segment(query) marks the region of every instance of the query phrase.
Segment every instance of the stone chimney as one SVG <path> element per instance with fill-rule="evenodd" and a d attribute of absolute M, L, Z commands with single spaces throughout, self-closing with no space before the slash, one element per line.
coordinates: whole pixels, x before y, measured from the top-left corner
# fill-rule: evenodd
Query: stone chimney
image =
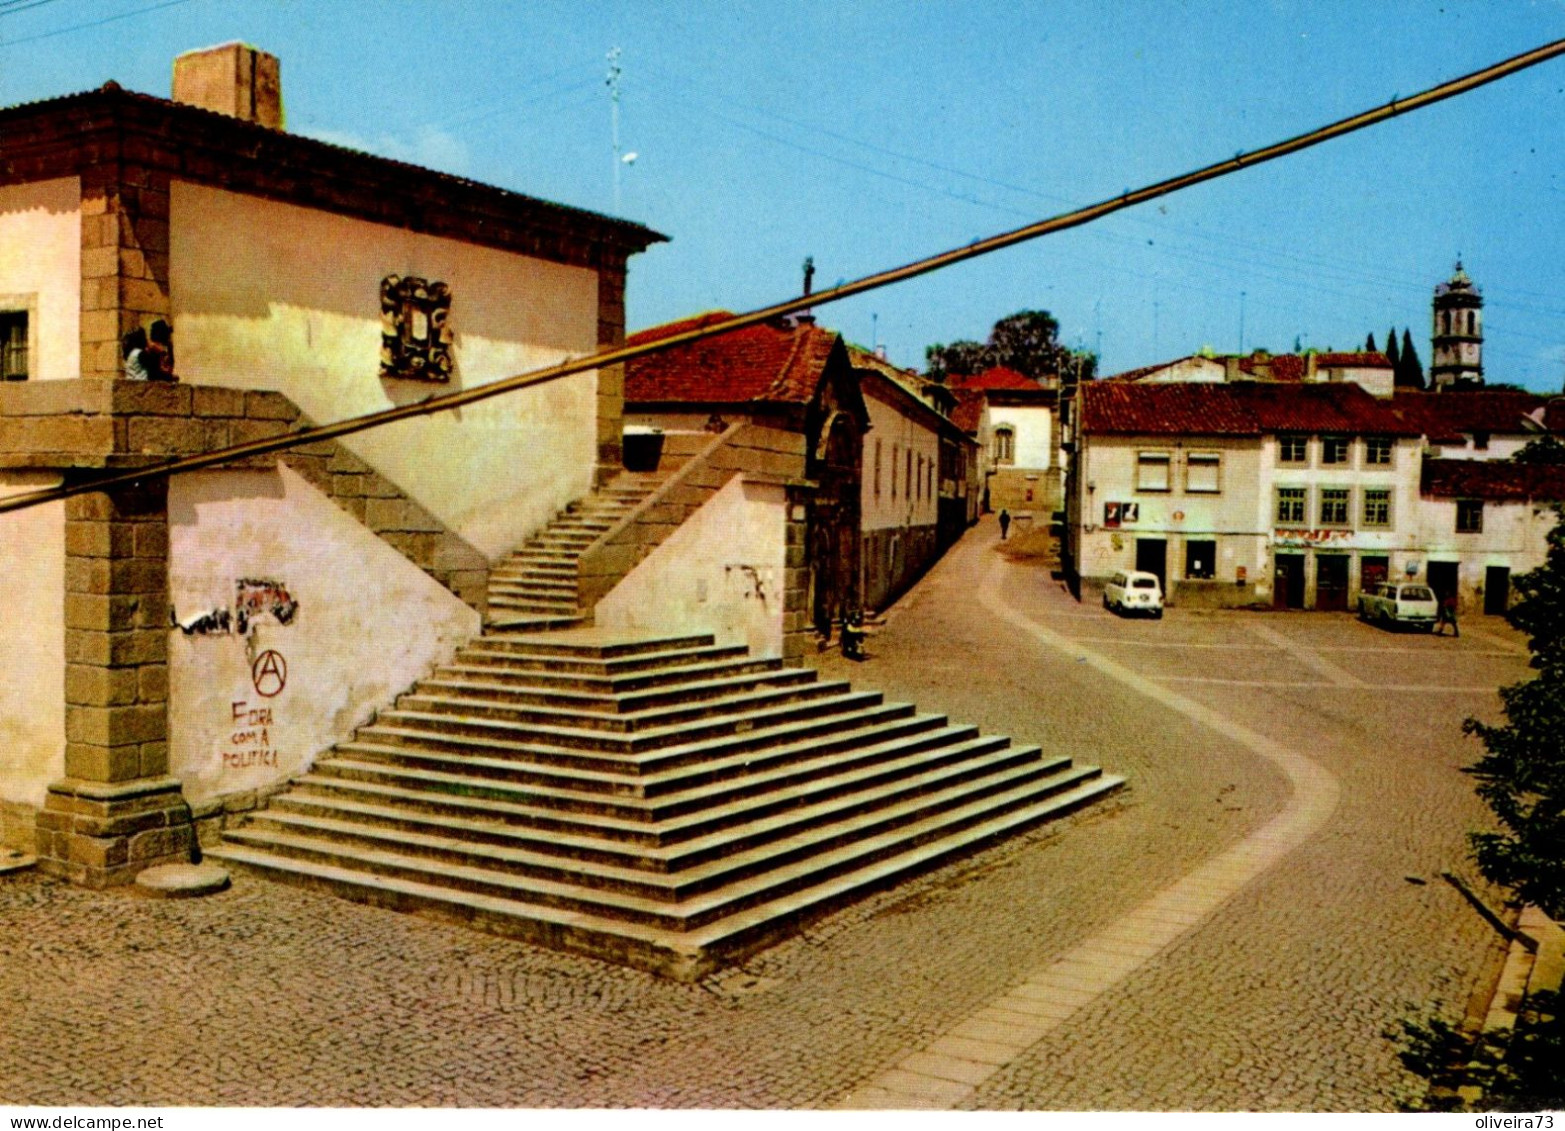
<path fill-rule="evenodd" d="M 1239 358 L 1235 355 L 1225 355 L 1224 360 L 1224 382 L 1237 382 L 1241 377 L 1241 372 L 1239 366 Z"/>
<path fill-rule="evenodd" d="M 280 81 L 280 65 L 277 57 L 240 43 L 235 42 L 179 55 L 174 61 L 172 95 L 175 101 L 189 104 L 274 129 L 283 129 L 283 114 Z"/>
<path fill-rule="evenodd" d="M 1312 349 L 1305 352 L 1305 373 L 1304 380 L 1307 382 L 1315 382 L 1319 380 L 1318 370 L 1317 353 Z"/>

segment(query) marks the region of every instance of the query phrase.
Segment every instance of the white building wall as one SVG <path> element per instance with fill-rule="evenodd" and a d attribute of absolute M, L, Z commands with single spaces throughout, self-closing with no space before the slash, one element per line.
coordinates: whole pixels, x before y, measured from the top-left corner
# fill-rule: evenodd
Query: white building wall
<path fill-rule="evenodd" d="M 172 185 L 170 287 L 179 377 L 187 382 L 282 391 L 320 424 L 491 382 L 596 349 L 597 279 L 595 272 L 202 186 L 177 181 Z M 344 438 L 341 442 L 493 560 L 510 551 L 569 502 L 590 490 L 596 459 L 596 375 L 590 372 L 434 416 L 418 418 Z M 447 385 L 380 378 L 380 281 L 390 273 L 445 281 L 452 289 L 451 325 L 455 334 L 456 374 Z"/>
<path fill-rule="evenodd" d="M 865 532 L 897 527 L 932 526 L 937 522 L 939 483 L 939 433 L 875 394 L 871 382 L 863 386 L 871 427 L 865 435 L 861 492 L 861 528 Z M 906 480 L 907 453 L 912 452 L 915 482 L 911 491 Z M 876 448 L 880 451 L 880 488 L 876 490 Z M 918 468 L 925 468 L 920 481 Z M 891 492 L 894 479 L 897 492 Z"/>
<path fill-rule="evenodd" d="M 644 632 L 711 632 L 723 643 L 745 643 L 756 655 L 777 656 L 782 654 L 787 514 L 786 490 L 778 484 L 747 482 L 742 475 L 734 477 L 641 562 L 595 607 L 595 624 L 608 630 Z"/>
<path fill-rule="evenodd" d="M 43 804 L 48 783 L 64 776 L 65 719 L 64 598 L 65 527 L 63 502 L 54 502 L 4 515 L 5 584 L 0 587 L 0 714 L 0 802 L 37 807 Z M 0 471 L 0 497 L 59 485 L 58 474 Z"/>
<path fill-rule="evenodd" d="M 0 188 L 0 310 L 29 310 L 30 316 L 30 380 L 76 379 L 80 377 L 81 267 L 81 196 L 79 178 L 70 177 Z"/>
<path fill-rule="evenodd" d="M 170 632 L 170 769 L 192 801 L 273 785 L 308 768 L 322 751 L 339 741 L 480 630 L 477 614 L 295 473 L 282 465 L 274 472 L 224 471 L 177 475 L 169 485 L 170 591 L 175 617 L 185 625 L 204 613 L 233 609 L 239 579 L 275 582 L 298 604 L 287 625 L 266 614 L 254 620 L 245 632 Z"/>
<path fill-rule="evenodd" d="M 990 404 L 988 425 L 992 444 L 993 431 L 1006 426 L 1012 427 L 1015 436 L 1013 466 L 1030 470 L 1047 471 L 1052 465 L 1052 440 L 1053 412 L 1050 408 L 1040 407 L 995 405 Z"/>

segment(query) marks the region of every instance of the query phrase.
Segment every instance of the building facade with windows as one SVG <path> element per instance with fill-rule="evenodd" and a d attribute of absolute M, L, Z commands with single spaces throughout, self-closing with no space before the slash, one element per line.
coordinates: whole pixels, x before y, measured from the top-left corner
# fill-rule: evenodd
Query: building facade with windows
<path fill-rule="evenodd" d="M 954 392 L 967 408 L 965 425 L 976 421 L 976 429 L 969 428 L 979 445 L 984 500 L 989 511 L 1005 510 L 1024 524 L 1029 521 L 1048 522 L 1053 512 L 1062 506 L 1064 472 L 1060 442 L 1058 385 L 1052 378 L 1044 384 L 1006 367 L 993 367 L 977 375 L 956 379 Z"/>
<path fill-rule="evenodd" d="M 1099 382 L 1082 387 L 1067 505 L 1066 569 L 1084 596 L 1098 591 L 1114 570 L 1141 569 L 1159 575 L 1174 605 L 1217 607 L 1264 605 L 1306 608 L 1347 608 L 1357 591 L 1420 558 L 1416 534 L 1421 434 L 1355 383 L 1134 383 Z"/>

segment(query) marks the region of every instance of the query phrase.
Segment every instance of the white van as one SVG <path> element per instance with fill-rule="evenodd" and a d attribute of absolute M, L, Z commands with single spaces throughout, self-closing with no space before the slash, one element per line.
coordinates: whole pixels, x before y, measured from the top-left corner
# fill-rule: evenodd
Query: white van
<path fill-rule="evenodd" d="M 1105 588 L 1103 596 L 1104 608 L 1123 614 L 1139 612 L 1150 614 L 1155 620 L 1163 616 L 1163 596 L 1158 578 L 1154 574 L 1141 571 L 1119 571 L 1114 574 Z"/>

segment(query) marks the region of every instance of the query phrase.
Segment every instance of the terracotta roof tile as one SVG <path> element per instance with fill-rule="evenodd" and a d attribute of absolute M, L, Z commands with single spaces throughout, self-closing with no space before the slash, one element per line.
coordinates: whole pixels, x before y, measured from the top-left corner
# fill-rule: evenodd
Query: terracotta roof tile
<path fill-rule="evenodd" d="M 950 415 L 951 420 L 966 433 L 976 433 L 980 428 L 985 398 L 982 391 L 962 388 L 957 388 L 953 390 L 957 402 Z"/>
<path fill-rule="evenodd" d="M 1265 433 L 1287 432 L 1394 435 L 1419 435 L 1421 430 L 1400 417 L 1384 402 L 1352 383 L 1301 384 L 1249 381 L 1228 383 L 1145 383 L 1095 382 L 1082 388 L 1082 429 L 1085 434 L 1196 435 L 1258 436 Z"/>
<path fill-rule="evenodd" d="M 739 404 L 751 401 L 807 403 L 816 393 L 825 364 L 838 338 L 835 333 L 807 324 L 766 323 L 680 346 L 626 363 L 625 399 L 629 403 Z M 727 312 L 716 311 L 628 335 L 627 344 L 642 344 L 734 317 Z"/>
<path fill-rule="evenodd" d="M 1041 387 L 1038 382 L 1008 367 L 996 366 L 971 376 L 952 379 L 953 386 L 966 389 L 983 390 L 1035 390 Z"/>
<path fill-rule="evenodd" d="M 1446 459 L 1424 461 L 1422 477 L 1422 494 L 1443 498 L 1470 498 L 1501 501 L 1565 502 L 1565 465 L 1517 464 L 1506 461 L 1486 460 Z"/>
<path fill-rule="evenodd" d="M 1435 442 L 1460 442 L 1465 434 L 1476 432 L 1501 433 L 1520 433 L 1532 430 L 1522 419 L 1545 403 L 1545 398 L 1531 393 L 1500 390 L 1478 390 L 1455 392 L 1423 392 L 1415 390 L 1397 389 L 1392 403 L 1411 420 L 1419 423 L 1422 432 Z"/>

